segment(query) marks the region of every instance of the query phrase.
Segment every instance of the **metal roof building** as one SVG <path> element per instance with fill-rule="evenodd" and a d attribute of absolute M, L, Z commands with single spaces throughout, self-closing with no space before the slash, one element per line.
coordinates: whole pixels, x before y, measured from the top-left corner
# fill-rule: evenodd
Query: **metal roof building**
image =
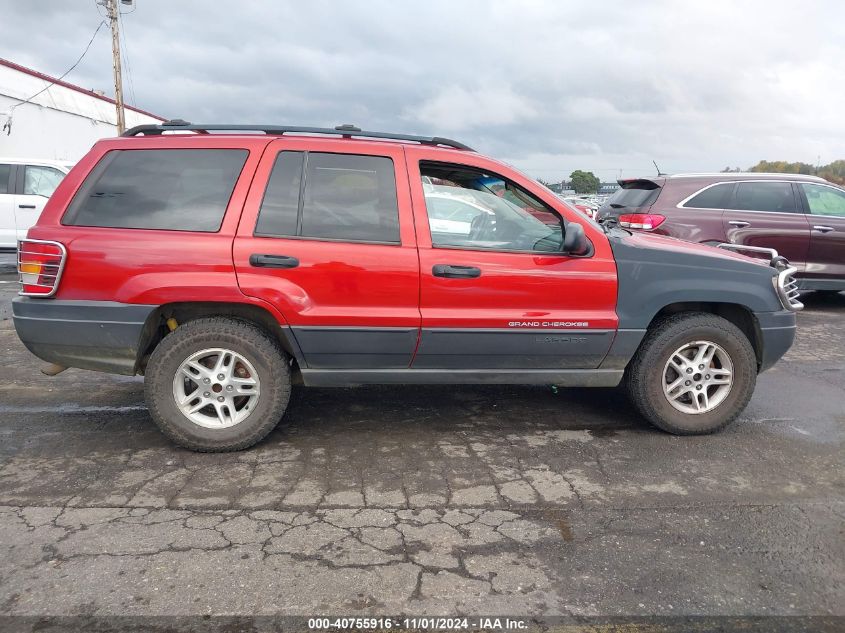
<path fill-rule="evenodd" d="M 0 126 L 4 127 L 0 133 L 0 155 L 18 158 L 42 158 L 74 162 L 83 156 L 98 139 L 117 135 L 115 101 L 98 93 L 55 78 L 0 58 Z M 131 106 L 125 106 L 126 128 L 142 124 L 154 124 L 162 122 L 164 118 Z M 46 90 L 28 102 L 24 102 L 49 85 Z"/>

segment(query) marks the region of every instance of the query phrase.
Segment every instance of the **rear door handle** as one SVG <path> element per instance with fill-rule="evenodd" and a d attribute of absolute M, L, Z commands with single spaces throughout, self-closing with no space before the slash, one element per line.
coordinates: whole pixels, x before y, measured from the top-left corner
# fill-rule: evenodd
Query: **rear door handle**
<path fill-rule="evenodd" d="M 282 255 L 260 254 L 252 254 L 249 258 L 250 265 L 254 267 L 267 268 L 277 268 L 288 269 L 297 267 L 300 263 L 298 259 L 294 257 Z"/>
<path fill-rule="evenodd" d="M 478 278 L 481 274 L 481 270 L 476 267 L 457 265 L 439 264 L 433 266 L 432 271 L 433 276 L 447 278 Z"/>
<path fill-rule="evenodd" d="M 18 205 L 18 208 L 25 209 L 34 209 L 37 207 L 34 205 L 27 205 L 22 204 Z"/>
<path fill-rule="evenodd" d="M 733 226 L 739 228 L 744 228 L 750 226 L 750 222 L 742 221 L 732 220 L 728 222 L 731 226 Z"/>
<path fill-rule="evenodd" d="M 826 233 L 831 232 L 835 230 L 834 227 L 827 226 L 823 225 L 814 225 L 813 229 L 822 233 Z"/>

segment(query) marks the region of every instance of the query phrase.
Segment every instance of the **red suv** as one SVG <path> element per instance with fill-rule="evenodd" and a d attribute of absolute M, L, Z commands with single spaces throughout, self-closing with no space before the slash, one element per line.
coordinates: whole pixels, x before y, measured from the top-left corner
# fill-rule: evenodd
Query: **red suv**
<path fill-rule="evenodd" d="M 845 190 L 820 178 L 807 175 L 748 173 L 720 173 L 716 174 L 683 174 L 647 179 L 619 180 L 621 187 L 600 209 L 597 218 L 602 223 L 613 217 L 622 227 L 676 237 L 685 240 L 714 244 L 722 242 L 772 249 L 789 260 L 798 270 L 796 275 L 800 289 L 837 292 L 845 289 Z"/>
<path fill-rule="evenodd" d="M 724 250 L 602 227 L 585 220 L 537 182 L 450 139 L 365 132 L 348 125 L 336 129 L 199 125 L 178 121 L 131 129 L 121 138 L 99 141 L 62 182 L 20 249 L 21 295 L 12 304 L 17 335 L 34 354 L 51 363 L 49 374 L 71 367 L 131 375 L 143 374 L 150 413 L 162 431 L 182 446 L 201 451 L 237 450 L 254 444 L 274 428 L 285 411 L 292 384 L 332 386 L 372 383 L 527 383 L 611 387 L 625 380 L 634 405 L 658 427 L 679 434 L 709 433 L 724 427 L 750 400 L 757 374 L 777 361 L 793 342 L 797 308 L 790 267 L 781 257 L 768 264 Z M 554 227 L 536 218 L 541 211 L 559 219 Z"/>

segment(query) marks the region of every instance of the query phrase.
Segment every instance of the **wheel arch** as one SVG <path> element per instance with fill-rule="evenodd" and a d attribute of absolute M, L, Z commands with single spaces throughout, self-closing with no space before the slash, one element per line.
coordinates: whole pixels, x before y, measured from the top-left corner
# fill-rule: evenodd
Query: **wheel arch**
<path fill-rule="evenodd" d="M 758 366 L 758 371 L 762 363 L 762 354 L 763 350 L 762 335 L 759 323 L 751 309 L 741 304 L 726 302 L 692 301 L 686 301 L 672 303 L 664 306 L 654 315 L 645 331 L 651 330 L 655 324 L 668 316 L 685 312 L 694 312 L 714 314 L 721 317 L 735 325 L 748 339 L 754 351 Z"/>
<path fill-rule="evenodd" d="M 169 323 L 172 318 L 177 325 L 201 318 L 212 317 L 223 317 L 247 321 L 260 328 L 272 338 L 278 341 L 281 347 L 293 360 L 295 370 L 304 365 L 301 351 L 289 327 L 278 319 L 268 308 L 252 304 L 232 302 L 175 302 L 161 305 L 151 312 L 144 325 L 139 342 L 136 364 L 136 373 L 143 374 L 150 355 L 156 347 L 171 331 Z"/>

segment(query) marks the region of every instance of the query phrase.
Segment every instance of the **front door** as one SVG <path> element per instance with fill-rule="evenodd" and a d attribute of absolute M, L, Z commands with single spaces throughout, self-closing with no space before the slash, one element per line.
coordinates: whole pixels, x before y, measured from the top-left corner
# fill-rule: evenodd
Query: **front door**
<path fill-rule="evenodd" d="M 561 254 L 562 228 L 538 220 L 545 212 L 583 223 L 589 235 L 601 230 L 573 212 L 565 209 L 527 179 L 512 180 L 496 174 L 497 164 L 476 156 L 461 156 L 461 164 L 442 162 L 442 155 L 423 148 L 407 148 L 420 258 L 422 333 L 412 367 L 422 369 L 506 370 L 521 369 L 596 369 L 606 354 L 616 332 L 616 269 L 606 240 L 594 239 L 594 251 L 586 257 L 572 257 Z"/>
<path fill-rule="evenodd" d="M 285 317 L 310 369 L 375 369 L 408 368 L 419 336 L 419 268 L 402 147 L 379 143 L 300 140 L 293 138 L 271 142 L 263 156 L 245 206 L 234 245 L 234 260 L 240 288 L 247 295 L 271 302 Z"/>
<path fill-rule="evenodd" d="M 793 189 L 792 183 L 784 181 L 740 181 L 737 186 L 723 216 L 724 227 L 728 243 L 775 249 L 780 255 L 785 257 L 803 273 L 810 241 L 810 227 Z"/>
<path fill-rule="evenodd" d="M 811 231 L 811 242 L 810 251 L 804 276 L 808 279 L 813 279 L 837 282 L 845 289 L 845 191 L 828 185 L 804 183 L 800 185 L 808 213 L 807 217 Z"/>

